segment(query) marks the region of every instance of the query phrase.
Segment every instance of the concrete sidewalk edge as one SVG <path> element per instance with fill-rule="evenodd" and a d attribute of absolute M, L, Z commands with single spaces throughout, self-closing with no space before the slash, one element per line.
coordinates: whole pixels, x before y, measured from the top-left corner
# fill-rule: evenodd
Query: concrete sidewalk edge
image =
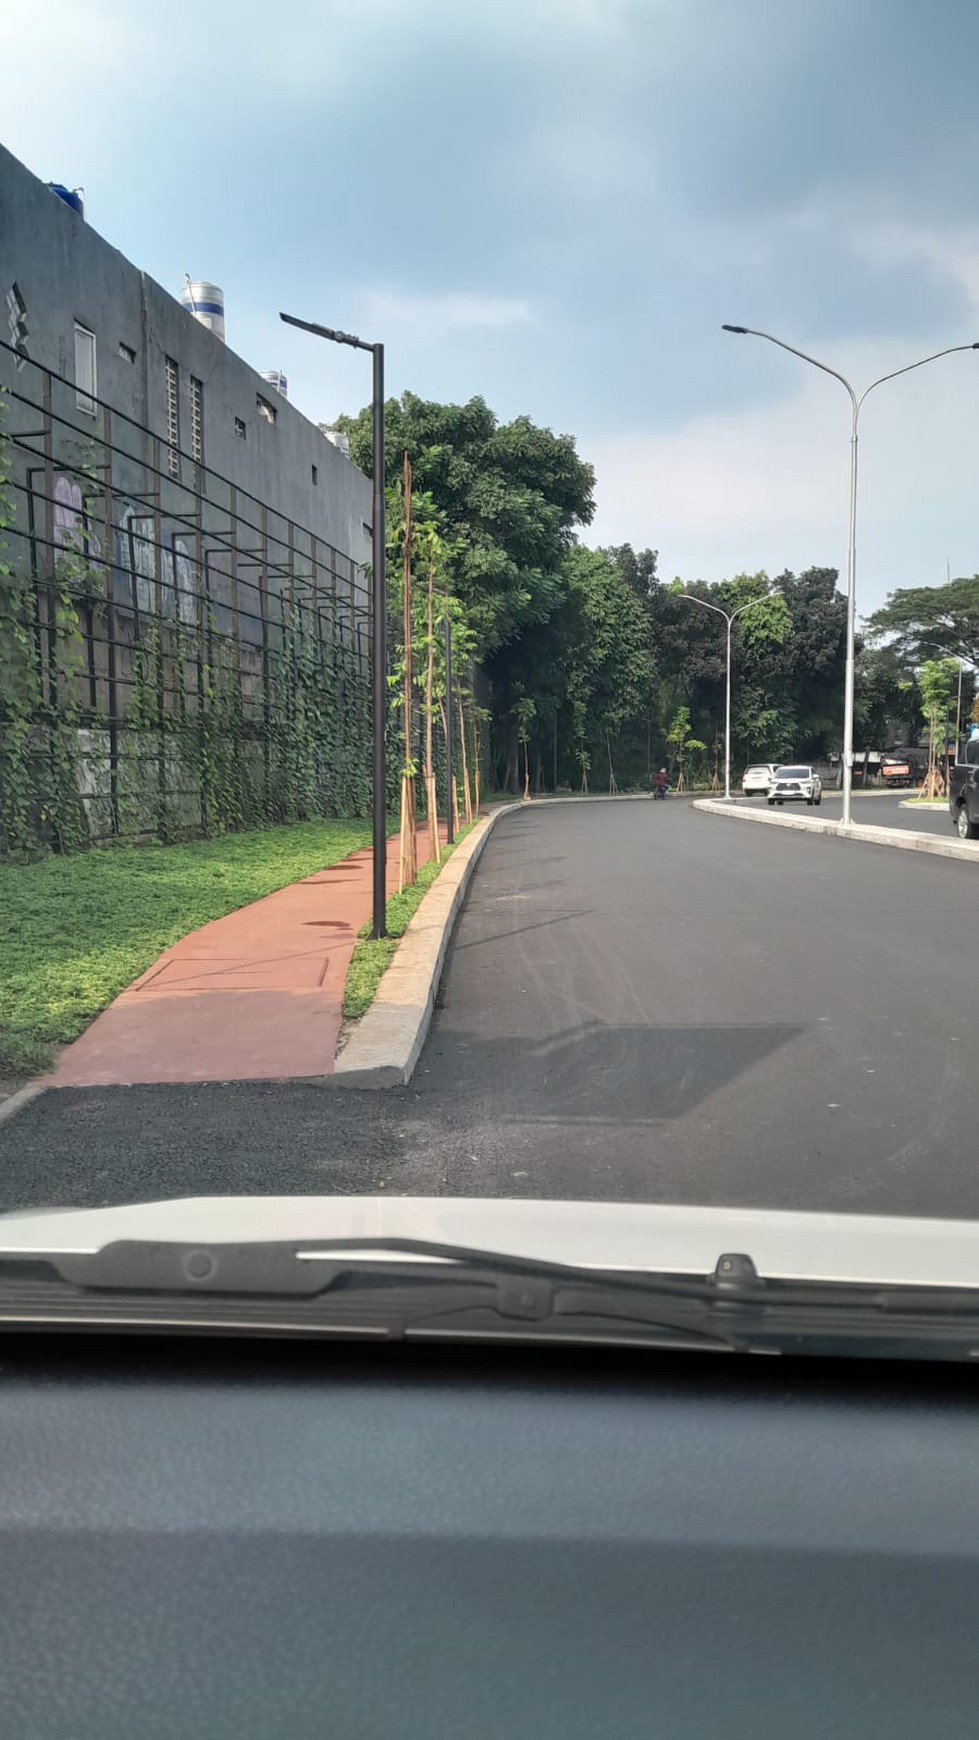
<path fill-rule="evenodd" d="M 410 1080 L 428 1033 L 448 945 L 473 872 L 492 829 L 501 816 L 523 807 L 519 802 L 502 805 L 480 821 L 455 850 L 418 907 L 379 986 L 375 999 L 354 1031 L 324 1084 L 341 1088 L 376 1089 L 404 1085 Z"/>
<path fill-rule="evenodd" d="M 29 1082 L 8 1096 L 0 1102 L 0 1123 L 13 1117 L 52 1086 L 52 1081 L 49 1075 Z"/>
<path fill-rule="evenodd" d="M 858 842 L 970 861 L 979 863 L 979 843 L 968 843 L 953 839 L 946 840 L 934 835 L 860 823 L 846 826 L 842 823 L 809 817 L 776 815 L 713 799 L 695 800 L 693 807 L 705 813 L 771 826 L 813 832 Z"/>

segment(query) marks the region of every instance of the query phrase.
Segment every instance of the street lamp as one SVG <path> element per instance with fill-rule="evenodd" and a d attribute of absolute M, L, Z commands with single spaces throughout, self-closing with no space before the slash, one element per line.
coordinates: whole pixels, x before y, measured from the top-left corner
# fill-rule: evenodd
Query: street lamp
<path fill-rule="evenodd" d="M 839 372 L 773 335 L 743 326 L 724 323 L 722 330 L 736 334 L 762 337 L 835 378 L 844 386 L 850 400 L 852 411 L 848 554 L 847 569 L 847 616 L 843 747 L 843 826 L 852 824 L 851 806 L 855 672 L 856 524 L 858 431 L 859 413 L 866 398 L 877 386 L 949 354 L 961 351 L 979 350 L 979 342 L 948 347 L 876 379 L 858 396 L 849 381 Z"/>
<path fill-rule="evenodd" d="M 386 730 L 387 706 L 385 473 L 384 404 L 384 346 L 380 343 L 368 343 L 355 336 L 280 312 L 283 322 L 334 342 L 371 353 L 373 361 L 373 399 L 372 613 L 373 669 L 372 696 L 372 750 L 373 938 L 383 938 L 386 934 L 387 808 Z"/>
<path fill-rule="evenodd" d="M 754 605 L 773 597 L 780 596 L 777 592 L 768 592 L 751 599 L 730 613 L 714 604 L 690 594 L 678 594 L 679 597 L 708 609 L 722 616 L 726 623 L 726 690 L 725 713 L 725 800 L 731 801 L 730 780 L 731 692 L 732 633 L 734 619 Z"/>

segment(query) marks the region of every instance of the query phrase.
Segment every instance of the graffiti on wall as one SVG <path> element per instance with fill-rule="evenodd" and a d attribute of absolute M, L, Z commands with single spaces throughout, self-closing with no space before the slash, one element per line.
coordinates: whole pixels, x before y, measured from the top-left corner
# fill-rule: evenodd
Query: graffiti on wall
<path fill-rule="evenodd" d="M 10 341 L 15 354 L 15 367 L 18 372 L 22 371 L 28 358 L 26 344 L 28 333 L 27 309 L 25 301 L 17 283 L 13 281 L 6 293 L 5 300 L 7 311 L 7 322 L 10 335 Z"/>

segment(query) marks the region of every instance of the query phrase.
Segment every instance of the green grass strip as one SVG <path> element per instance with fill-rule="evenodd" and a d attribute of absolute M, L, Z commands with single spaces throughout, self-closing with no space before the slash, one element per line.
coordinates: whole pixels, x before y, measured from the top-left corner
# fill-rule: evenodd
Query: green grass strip
<path fill-rule="evenodd" d="M 443 847 L 441 862 L 436 864 L 432 859 L 422 866 L 414 883 L 401 893 L 390 897 L 386 906 L 387 936 L 383 939 L 371 939 L 370 924 L 363 926 L 349 965 L 344 989 L 343 1016 L 349 1020 L 360 1019 L 372 1003 L 384 973 L 391 962 L 399 942 L 425 894 L 432 885 L 451 854 L 476 824 L 472 823 L 461 828 L 452 847 Z"/>
<path fill-rule="evenodd" d="M 320 820 L 178 845 L 110 848 L 20 865 L 0 864 L 0 1075 L 34 1074 L 48 1066 L 54 1046 L 75 1039 L 96 1015 L 176 941 L 201 926 L 333 864 L 371 843 L 370 821 Z"/>

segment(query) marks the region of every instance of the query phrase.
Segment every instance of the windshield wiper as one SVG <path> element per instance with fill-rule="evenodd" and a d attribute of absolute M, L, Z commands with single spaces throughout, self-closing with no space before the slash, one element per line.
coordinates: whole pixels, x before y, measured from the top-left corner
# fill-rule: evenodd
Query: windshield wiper
<path fill-rule="evenodd" d="M 431 1241 L 367 1237 L 197 1245 L 154 1241 L 118 1241 L 88 1253 L 9 1253 L 0 1258 L 0 1325 L 65 1323 L 140 1328 L 172 1326 L 369 1336 L 385 1339 L 513 1339 L 595 1341 L 738 1351 L 974 1358 L 979 1350 L 979 1296 L 976 1292 L 761 1278 L 749 1255 L 723 1252 L 709 1276 L 587 1268 Z"/>
<path fill-rule="evenodd" d="M 625 1341 L 633 1330 L 645 1341 L 729 1351 L 737 1344 L 702 1321 L 702 1282 L 680 1279 L 654 1287 L 647 1276 L 583 1268 L 432 1241 L 367 1237 L 195 1245 L 173 1242 L 122 1240 L 86 1253 L 7 1253 L 0 1257 L 0 1323 L 25 1322 L 25 1305 L 35 1313 L 31 1321 L 76 1320 L 150 1325 L 177 1322 L 254 1326 L 258 1318 L 269 1328 L 377 1335 L 385 1338 L 463 1335 L 474 1339 L 525 1334 Z"/>

